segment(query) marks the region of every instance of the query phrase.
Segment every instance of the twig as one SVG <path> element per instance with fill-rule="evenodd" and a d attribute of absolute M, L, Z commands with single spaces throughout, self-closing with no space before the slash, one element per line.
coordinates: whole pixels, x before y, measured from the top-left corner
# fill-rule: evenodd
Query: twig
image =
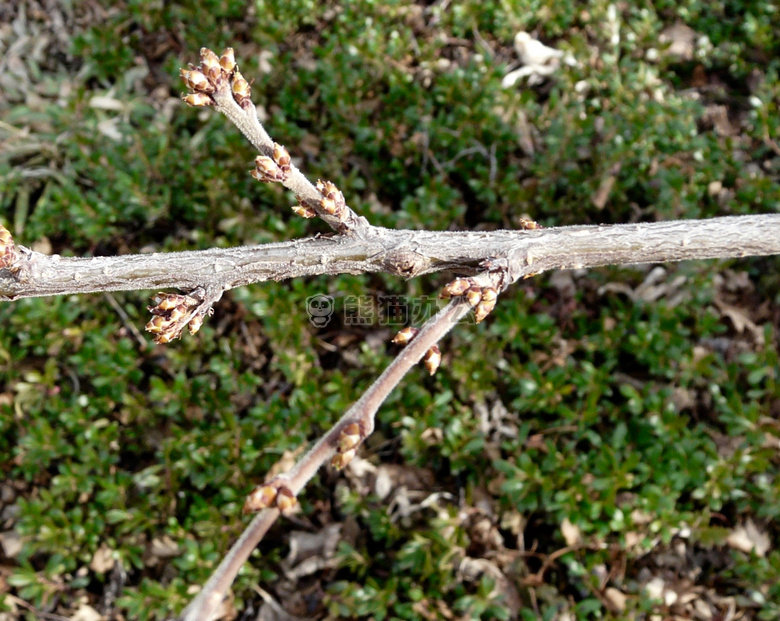
<path fill-rule="evenodd" d="M 126 312 L 117 301 L 115 297 L 110 293 L 107 292 L 103 294 L 105 298 L 120 317 L 127 330 L 133 335 L 139 345 L 139 349 L 142 351 L 148 347 L 148 342 L 140 331 L 132 321 Z"/>
<path fill-rule="evenodd" d="M 422 359 L 426 352 L 454 327 L 471 308 L 464 298 L 455 298 L 424 325 L 414 339 L 406 346 L 377 379 L 329 431 L 287 472 L 257 489 L 267 489 L 273 486 L 286 488 L 294 497 L 298 494 L 324 463 L 334 455 L 343 431 L 351 425 L 358 424 L 361 429 L 361 441 L 372 432 L 376 412 L 392 390 L 410 369 Z M 182 613 L 180 621 L 206 621 L 211 619 L 241 567 L 280 513 L 278 508 L 266 508 L 255 517 L 198 594 Z M 500 275 L 490 274 L 474 280 L 487 285 L 499 286 Z"/>

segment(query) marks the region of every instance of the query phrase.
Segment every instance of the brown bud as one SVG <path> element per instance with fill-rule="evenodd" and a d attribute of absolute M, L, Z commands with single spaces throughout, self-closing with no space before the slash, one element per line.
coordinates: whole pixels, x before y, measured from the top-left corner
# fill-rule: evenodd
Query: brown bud
<path fill-rule="evenodd" d="M 419 333 L 419 329 L 411 326 L 408 326 L 399 331 L 392 340 L 393 343 L 401 345 L 406 345 Z"/>
<path fill-rule="evenodd" d="M 344 452 L 356 448 L 362 440 L 362 436 L 359 424 L 355 423 L 351 423 L 344 428 L 339 436 L 338 443 L 338 448 L 339 452 Z"/>
<path fill-rule="evenodd" d="M 202 325 L 204 320 L 204 316 L 199 314 L 195 314 L 190 320 L 188 324 L 188 329 L 191 335 L 197 334 Z"/>
<path fill-rule="evenodd" d="M 181 304 L 185 304 L 186 300 L 185 296 L 174 294 L 168 294 L 161 292 L 155 295 L 152 301 L 155 303 L 156 307 L 163 311 L 167 311 L 172 309 Z"/>
<path fill-rule="evenodd" d="M 532 220 L 524 218 L 519 218 L 519 225 L 522 230 L 532 230 L 544 228 L 536 222 Z"/>
<path fill-rule="evenodd" d="M 425 354 L 423 358 L 423 364 L 430 375 L 433 375 L 440 366 L 442 357 L 439 347 L 437 345 L 433 345 Z"/>
<path fill-rule="evenodd" d="M 337 210 L 335 201 L 327 197 L 323 197 L 320 202 L 322 208 L 327 214 L 331 215 L 335 215 Z"/>
<path fill-rule="evenodd" d="M 342 469 L 352 461 L 357 453 L 357 449 L 351 449 L 344 452 L 338 453 L 333 457 L 331 461 L 331 465 L 338 470 Z"/>
<path fill-rule="evenodd" d="M 157 344 L 165 344 L 169 342 L 178 336 L 173 333 L 165 332 L 154 337 L 154 342 Z"/>
<path fill-rule="evenodd" d="M 200 107 L 213 105 L 213 101 L 208 95 L 201 93 L 191 93 L 183 97 L 183 100 L 189 105 L 195 107 Z"/>
<path fill-rule="evenodd" d="M 468 302 L 472 307 L 476 307 L 480 302 L 482 298 L 482 288 L 476 286 L 472 286 L 466 291 L 465 295 Z"/>
<path fill-rule="evenodd" d="M 201 63 L 204 74 L 210 75 L 213 69 L 220 70 L 220 59 L 213 51 L 207 48 L 203 47 L 200 51 Z"/>
<path fill-rule="evenodd" d="M 269 156 L 256 156 L 255 164 L 257 168 L 252 172 L 252 176 L 259 181 L 268 183 L 281 181 L 284 179 L 284 175 L 282 171 L 276 163 Z"/>
<path fill-rule="evenodd" d="M 188 311 L 187 305 L 183 304 L 179 304 L 169 311 L 168 315 L 170 322 L 177 322 L 183 318 L 184 318 Z"/>
<path fill-rule="evenodd" d="M 487 316 L 495 307 L 498 295 L 497 290 L 491 287 L 487 287 L 482 290 L 482 298 L 474 310 L 476 323 L 479 323 L 484 320 Z"/>
<path fill-rule="evenodd" d="M 470 280 L 459 278 L 445 285 L 439 297 L 445 298 L 456 297 L 464 294 L 471 286 Z"/>
<path fill-rule="evenodd" d="M 295 205 L 291 207 L 293 211 L 297 215 L 307 219 L 312 218 L 316 216 L 316 211 L 309 207 L 301 205 Z"/>
<path fill-rule="evenodd" d="M 193 91 L 205 93 L 210 93 L 214 91 L 214 85 L 209 80 L 204 73 L 197 69 L 196 69 L 189 72 L 187 82 L 187 84 Z"/>
<path fill-rule="evenodd" d="M 7 268 L 11 266 L 17 259 L 17 253 L 15 243 L 11 234 L 10 231 L 0 224 L 0 269 Z"/>
<path fill-rule="evenodd" d="M 243 513 L 247 513 L 256 512 L 269 507 L 274 503 L 277 497 L 277 489 L 271 485 L 260 485 L 253 490 L 246 498 L 243 508 Z"/>
<path fill-rule="evenodd" d="M 222 69 L 228 73 L 232 72 L 236 65 L 235 61 L 235 57 L 233 48 L 228 47 L 223 51 L 222 55 L 219 60 L 219 63 Z"/>
<path fill-rule="evenodd" d="M 237 103 L 241 104 L 250 98 L 251 91 L 249 83 L 245 80 L 239 71 L 235 71 L 231 84 L 232 92 Z"/>
<path fill-rule="evenodd" d="M 495 302 L 498 297 L 498 292 L 495 288 L 491 287 L 486 287 L 482 289 L 482 302 Z"/>
<path fill-rule="evenodd" d="M 162 332 L 165 327 L 166 327 L 167 323 L 166 319 L 162 316 L 156 315 L 146 324 L 145 329 L 148 332 L 157 334 Z"/>
<path fill-rule="evenodd" d="M 290 167 L 291 159 L 289 153 L 285 147 L 274 142 L 273 149 L 273 159 L 278 166 L 283 169 Z"/>
<path fill-rule="evenodd" d="M 276 505 L 283 514 L 289 511 L 297 504 L 297 500 L 290 489 L 286 487 L 281 487 L 278 491 L 276 498 Z"/>
<path fill-rule="evenodd" d="M 474 311 L 475 321 L 477 323 L 481 323 L 493 309 L 495 302 L 491 303 L 486 303 L 482 302 L 478 304 Z"/>

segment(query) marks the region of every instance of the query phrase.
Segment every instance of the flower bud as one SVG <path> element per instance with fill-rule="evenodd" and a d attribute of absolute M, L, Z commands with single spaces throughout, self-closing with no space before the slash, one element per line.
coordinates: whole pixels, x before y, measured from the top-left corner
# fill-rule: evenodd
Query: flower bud
<path fill-rule="evenodd" d="M 249 83 L 245 80 L 239 71 L 234 72 L 231 84 L 232 92 L 236 101 L 240 105 L 246 100 L 250 98 L 251 91 Z"/>
<path fill-rule="evenodd" d="M 289 153 L 284 146 L 274 143 L 273 148 L 273 159 L 278 166 L 283 169 L 290 167 L 291 159 Z"/>
<path fill-rule="evenodd" d="M 162 332 L 166 324 L 166 319 L 162 316 L 156 315 L 145 325 L 145 330 L 149 332 L 154 334 L 158 334 Z"/>
<path fill-rule="evenodd" d="M 440 295 L 440 297 L 444 298 L 457 297 L 462 295 L 472 286 L 468 279 L 459 278 L 445 285 Z"/>
<path fill-rule="evenodd" d="M 419 329 L 411 326 L 408 326 L 399 331 L 392 340 L 393 343 L 401 345 L 406 345 L 419 333 Z"/>
<path fill-rule="evenodd" d="M 350 450 L 340 453 L 335 454 L 331 461 L 331 465 L 338 470 L 341 470 L 353 460 L 357 453 L 357 449 L 350 449 Z"/>
<path fill-rule="evenodd" d="M 356 448 L 362 440 L 362 436 L 359 424 L 355 423 L 351 423 L 344 428 L 339 436 L 338 443 L 338 452 L 344 452 Z"/>
<path fill-rule="evenodd" d="M 442 357 L 439 347 L 437 345 L 433 345 L 426 353 L 423 358 L 423 363 L 426 369 L 429 373 L 432 376 L 440 366 Z"/>
<path fill-rule="evenodd" d="M 312 218 L 316 216 L 316 211 L 309 207 L 301 205 L 295 205 L 291 207 L 295 214 L 299 216 L 307 219 Z"/>
<path fill-rule="evenodd" d="M 213 105 L 213 101 L 208 95 L 201 93 L 191 93 L 183 97 L 183 100 L 189 105 L 195 107 L 200 107 Z"/>
<path fill-rule="evenodd" d="M 472 286 L 466 291 L 465 295 L 468 302 L 472 307 L 476 307 L 480 302 L 482 298 L 482 289 L 477 286 Z"/>
<path fill-rule="evenodd" d="M 259 181 L 268 183 L 282 181 L 285 177 L 283 172 L 275 162 L 270 157 L 261 155 L 256 157 L 255 161 L 256 169 L 252 172 L 252 176 Z"/>
<path fill-rule="evenodd" d="M 498 293 L 496 289 L 492 287 L 486 287 L 482 289 L 482 302 L 495 302 L 498 297 Z"/>
<path fill-rule="evenodd" d="M 274 503 L 277 497 L 277 489 L 271 485 L 260 485 L 253 490 L 246 498 L 243 508 L 243 513 L 247 513 L 256 512 L 269 507 Z"/>
<path fill-rule="evenodd" d="M 200 51 L 201 60 L 201 64 L 203 71 L 206 75 L 211 75 L 214 69 L 218 71 L 221 69 L 220 64 L 220 60 L 214 52 L 207 48 L 203 47 Z"/>
<path fill-rule="evenodd" d="M 320 202 L 320 204 L 323 210 L 326 213 L 330 215 L 335 215 L 337 210 L 335 201 L 327 197 L 323 197 Z"/>
<path fill-rule="evenodd" d="M 188 324 L 188 329 L 191 335 L 196 334 L 202 326 L 204 320 L 204 316 L 199 314 L 195 314 L 190 320 Z"/>
<path fill-rule="evenodd" d="M 17 255 L 16 246 L 10 231 L 0 224 L 0 269 L 8 268 L 17 260 Z"/>
<path fill-rule="evenodd" d="M 487 316 L 495 307 L 498 295 L 497 290 L 491 287 L 487 287 L 482 290 L 482 300 L 477 304 L 474 312 L 476 323 L 479 323 L 484 320 Z"/>
<path fill-rule="evenodd" d="M 522 230 L 532 230 L 544 228 L 535 221 L 529 219 L 523 218 L 519 218 L 519 225 Z"/>
<path fill-rule="evenodd" d="M 214 91 L 214 85 L 209 80 L 204 73 L 197 69 L 196 69 L 189 72 L 187 82 L 187 84 L 193 91 L 205 93 L 210 93 Z"/>
<path fill-rule="evenodd" d="M 233 48 L 228 47 L 223 51 L 222 55 L 219 60 L 219 64 L 223 70 L 229 73 L 233 71 L 236 65 L 234 52 Z"/>
<path fill-rule="evenodd" d="M 281 487 L 278 491 L 276 498 L 276 505 L 282 513 L 287 513 L 297 504 L 297 500 L 290 489 L 286 487 Z"/>

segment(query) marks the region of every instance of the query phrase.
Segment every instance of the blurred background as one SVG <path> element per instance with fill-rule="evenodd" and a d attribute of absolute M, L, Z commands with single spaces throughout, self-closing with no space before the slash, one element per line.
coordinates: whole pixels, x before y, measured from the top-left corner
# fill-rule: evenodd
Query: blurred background
<path fill-rule="evenodd" d="M 353 208 L 378 226 L 443 230 L 517 228 L 524 217 L 548 226 L 649 221 L 777 212 L 780 208 L 780 14 L 772 0 L 712 2 L 397 1 L 211 0 L 194 2 L 21 0 L 0 5 L 0 219 L 19 243 L 46 253 L 87 256 L 200 249 L 287 240 L 328 230 L 291 212 L 295 199 L 279 186 L 258 184 L 249 176 L 255 154 L 236 129 L 212 110 L 184 106 L 178 68 L 198 63 L 198 49 L 232 47 L 267 129 L 309 177 L 335 181 Z M 441 343 L 444 361 L 434 378 L 415 368 L 379 411 L 376 431 L 347 472 L 322 471 L 300 497 L 300 513 L 276 524 L 235 583 L 222 618 L 509 619 L 776 619 L 780 614 L 780 396 L 776 337 L 780 322 L 780 260 L 774 257 L 542 274 L 510 289 L 483 325 L 462 324 Z M 415 279 L 370 275 L 267 283 L 228 291 L 198 335 L 158 347 L 143 330 L 151 291 L 0 303 L 0 619 L 164 619 L 183 608 L 248 522 L 240 513 L 244 497 L 279 462 L 288 463 L 344 412 L 396 354 L 381 295 L 413 303 L 435 295 L 451 274 Z M 522 63 L 513 43 L 519 31 L 565 54 L 538 65 Z M 321 329 L 310 323 L 305 299 L 318 293 L 334 298 L 333 319 Z M 348 304 L 358 296 L 376 307 L 366 323 L 349 322 Z M 505 88 L 505 75 L 525 66 L 527 75 Z"/>

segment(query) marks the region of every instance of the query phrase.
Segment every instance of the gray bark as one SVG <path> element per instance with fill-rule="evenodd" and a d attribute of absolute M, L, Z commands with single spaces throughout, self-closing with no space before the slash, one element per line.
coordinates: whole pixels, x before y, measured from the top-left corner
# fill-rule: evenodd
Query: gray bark
<path fill-rule="evenodd" d="M 17 258 L 10 269 L 0 269 L 0 301 L 31 297 L 124 290 L 193 289 L 199 286 L 216 292 L 263 281 L 326 274 L 385 272 L 409 278 L 438 271 L 450 271 L 470 276 L 480 271 L 485 260 L 506 260 L 512 280 L 552 269 L 575 269 L 609 265 L 780 254 L 780 214 L 757 215 L 622 225 L 577 226 L 523 231 L 459 232 L 437 232 L 383 229 L 376 226 L 357 234 L 318 237 L 264 245 L 198 251 L 87 258 L 65 258 L 58 255 L 47 256 L 17 245 Z"/>

